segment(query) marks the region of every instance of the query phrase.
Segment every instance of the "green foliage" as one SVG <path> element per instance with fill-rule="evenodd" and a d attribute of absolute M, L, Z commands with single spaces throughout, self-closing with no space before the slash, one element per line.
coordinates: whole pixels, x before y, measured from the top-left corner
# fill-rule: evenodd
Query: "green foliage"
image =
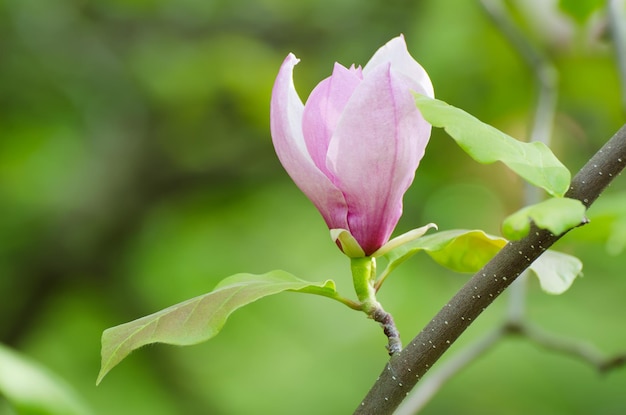
<path fill-rule="evenodd" d="M 551 198 L 537 204 L 525 207 L 506 218 L 502 225 L 504 235 L 508 238 L 514 240 L 520 239 L 528 234 L 532 220 L 539 228 L 548 230 L 554 234 L 559 235 L 564 232 L 587 221 L 585 215 L 586 209 L 584 205 L 578 200 L 567 198 Z"/>
<path fill-rule="evenodd" d="M 473 273 L 478 271 L 506 245 L 507 239 L 487 234 L 479 230 L 449 230 L 426 236 L 398 247 L 385 255 L 389 262 L 380 278 L 384 278 L 399 265 L 418 252 L 424 251 L 439 264 L 455 271 L 465 273 Z M 582 269 L 582 262 L 577 258 L 570 255 L 554 251 L 548 250 L 532 263 L 530 268 L 538 278 L 542 289 L 546 292 L 552 294 L 561 294 L 569 288 Z"/>
<path fill-rule="evenodd" d="M 276 270 L 261 275 L 245 274 L 236 274 L 221 281 L 212 292 L 183 302 L 142 318 L 105 330 L 102 336 L 102 364 L 97 383 L 115 366 L 133 351 L 147 344 L 162 343 L 177 345 L 192 345 L 208 340 L 220 331 L 229 315 L 236 310 L 261 298 L 288 290 L 310 292 L 333 297 L 336 288 L 331 280 L 320 284 L 311 283 L 300 279 L 284 271 Z"/>
<path fill-rule="evenodd" d="M 505 239 L 489 235 L 479 230 L 448 230 L 429 235 L 408 243 L 397 248 L 385 255 L 389 262 L 382 275 L 388 274 L 399 265 L 420 251 L 424 251 L 440 264 L 458 272 L 476 272 L 496 254 L 506 243 Z"/>
<path fill-rule="evenodd" d="M 14 410 L 21 415 L 87 415 L 92 413 L 79 398 L 76 393 L 67 383 L 47 369 L 5 346 L 0 344 L 0 396 L 5 397 Z"/>
<path fill-rule="evenodd" d="M 576 257 L 552 250 L 546 250 L 538 259 L 533 262 L 529 268 L 538 277 L 542 290 L 550 294 L 561 294 L 570 288 L 575 278 L 581 274 L 583 263 Z"/>
<path fill-rule="evenodd" d="M 559 161 L 545 144 L 538 142 L 526 143 L 516 140 L 493 127 L 480 121 L 464 111 L 439 100 L 416 94 L 415 101 L 425 119 L 434 126 L 444 128 L 447 132 L 467 154 L 480 163 L 487 164 L 500 161 L 531 184 L 541 187 L 553 196 L 563 196 L 569 187 L 571 176 L 569 170 Z"/>
<path fill-rule="evenodd" d="M 585 229 L 585 233 L 592 236 L 594 240 L 605 242 L 607 251 L 610 255 L 617 255 L 624 251 L 626 247 L 626 192 L 620 192 L 618 193 L 604 195 L 593 204 L 589 211 L 588 215 L 593 226 Z"/>

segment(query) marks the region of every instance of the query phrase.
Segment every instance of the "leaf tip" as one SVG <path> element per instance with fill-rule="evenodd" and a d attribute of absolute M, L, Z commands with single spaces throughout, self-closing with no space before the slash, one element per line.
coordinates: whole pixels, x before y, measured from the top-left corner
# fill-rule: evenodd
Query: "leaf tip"
<path fill-rule="evenodd" d="M 117 365 L 117 362 L 116 362 L 112 364 L 111 363 L 110 359 L 105 355 L 104 348 L 103 349 L 102 354 L 102 358 L 100 370 L 95 383 L 97 387 L 101 383 L 105 376 L 109 373 L 111 369 Z"/>
<path fill-rule="evenodd" d="M 525 237 L 529 234 L 530 230 L 531 221 L 530 219 L 524 220 L 516 220 L 517 218 L 508 218 L 503 222 L 502 229 L 502 233 L 504 237 L 510 241 L 514 241 L 519 240 Z"/>
<path fill-rule="evenodd" d="M 128 339 L 124 338 L 119 338 L 120 329 L 134 323 L 131 322 L 109 328 L 103 331 L 101 339 L 101 365 L 99 373 L 96 380 L 96 387 L 100 384 L 105 376 L 126 357 L 129 355 L 132 349 L 126 351 L 126 350 L 121 349 L 121 345 Z"/>
<path fill-rule="evenodd" d="M 108 372 L 104 367 L 102 367 L 97 377 L 95 384 L 96 386 L 100 386 L 99 385 Z"/>

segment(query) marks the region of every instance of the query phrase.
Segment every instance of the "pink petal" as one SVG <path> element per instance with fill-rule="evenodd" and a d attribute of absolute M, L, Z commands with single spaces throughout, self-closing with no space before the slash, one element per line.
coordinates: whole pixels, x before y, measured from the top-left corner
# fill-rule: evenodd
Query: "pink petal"
<path fill-rule="evenodd" d="M 363 72 L 365 76 L 376 67 L 382 64 L 391 63 L 392 69 L 407 82 L 407 86 L 413 91 L 430 97 L 434 97 L 434 90 L 430 79 L 427 73 L 424 69 L 409 53 L 407 49 L 404 37 L 401 35 L 389 41 L 389 42 L 377 50 L 364 68 Z"/>
<path fill-rule="evenodd" d="M 304 107 L 303 120 L 302 126 L 304 137 L 309 153 L 317 167 L 330 177 L 326 165 L 326 157 L 331 136 L 338 123 L 343 110 L 355 89 L 362 82 L 362 74 L 354 68 L 347 69 L 336 62 L 332 76 L 319 83 L 311 93 Z"/>
<path fill-rule="evenodd" d="M 313 202 L 324 218 L 329 228 L 347 228 L 347 211 L 346 202 L 342 194 L 314 163 L 307 149 L 302 131 L 303 105 L 295 89 L 293 81 L 293 69 L 298 60 L 293 54 L 289 54 L 283 63 L 276 79 L 272 93 L 270 115 L 272 140 L 277 154 L 283 166 L 292 179 L 304 194 Z"/>
<path fill-rule="evenodd" d="M 357 87 L 346 107 L 330 142 L 328 154 L 328 168 L 336 177 L 336 184 L 342 191 L 348 205 L 348 228 L 368 255 L 387 242 L 402 213 L 402 197 L 413 180 L 416 169 L 424 153 L 430 133 L 430 125 L 424 121 L 414 103 L 413 96 L 406 87 L 406 82 L 395 74 L 389 63 L 379 65 L 364 74 L 364 81 Z"/>

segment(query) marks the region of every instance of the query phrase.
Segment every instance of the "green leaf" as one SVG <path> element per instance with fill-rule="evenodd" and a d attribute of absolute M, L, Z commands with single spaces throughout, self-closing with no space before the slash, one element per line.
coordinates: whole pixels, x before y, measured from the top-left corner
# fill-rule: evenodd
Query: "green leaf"
<path fill-rule="evenodd" d="M 381 278 L 385 278 L 394 269 L 403 262 L 419 251 L 424 251 L 441 265 L 458 272 L 473 273 L 478 271 L 500 251 L 507 243 L 507 239 L 487 234 L 480 230 L 449 230 L 426 236 L 399 247 L 385 255 L 389 262 Z M 582 262 L 576 257 L 551 250 L 547 250 L 528 267 L 538 278 L 541 286 L 544 291 L 551 294 L 561 294 L 569 288 L 582 269 Z"/>
<path fill-rule="evenodd" d="M 21 355 L 13 350 L 0 344 L 0 397 L 4 397 L 15 411 L 20 415 L 84 415 L 93 413 L 84 404 L 66 382 L 47 369 Z"/>
<path fill-rule="evenodd" d="M 334 282 L 314 283 L 302 280 L 284 271 L 276 270 L 262 275 L 246 274 L 236 274 L 221 281 L 212 292 L 191 299 L 139 319 L 105 330 L 102 336 L 102 361 L 97 383 L 115 366 L 133 351 L 145 345 L 155 343 L 165 343 L 175 345 L 192 345 L 208 340 L 219 332 L 232 312 L 261 298 L 289 290 L 306 292 L 335 298 L 336 294 Z"/>
<path fill-rule="evenodd" d="M 415 98 L 416 104 L 425 119 L 435 127 L 442 127 L 457 143 L 465 152 L 478 162 L 486 164 L 500 161 L 528 182 L 544 189 L 552 196 L 563 196 L 569 187 L 571 176 L 569 170 L 562 164 L 545 144 L 538 142 L 525 143 L 511 137 L 491 126 L 480 121 L 471 115 L 442 101 L 416 94 Z"/>
<path fill-rule="evenodd" d="M 552 294 L 560 294 L 566 291 L 572 284 L 575 278 L 580 275 L 583 267 L 582 262 L 577 258 L 573 256 L 559 252 L 547 250 L 531 264 L 530 268 L 538 278 L 542 289 L 546 292 Z"/>
<path fill-rule="evenodd" d="M 480 230 L 449 230 L 422 237 L 416 240 L 400 246 L 385 255 L 388 260 L 388 265 L 380 277 L 383 278 L 401 264 L 419 251 L 424 251 L 438 263 L 457 272 L 475 272 L 482 268 L 507 242 L 504 238 L 489 235 Z"/>
<path fill-rule="evenodd" d="M 539 228 L 546 229 L 556 235 L 560 235 L 567 230 L 586 222 L 585 212 L 586 212 L 585 206 L 578 200 L 567 198 L 551 198 L 537 204 L 525 207 L 506 218 L 503 223 L 503 234 L 508 238 L 512 240 L 520 239 L 528 234 L 532 220 Z"/>
<path fill-rule="evenodd" d="M 594 239 L 592 240 L 605 242 L 607 252 L 611 255 L 618 255 L 626 249 L 626 192 L 620 192 L 609 194 L 603 194 L 603 197 L 598 199 L 590 208 L 588 212 L 589 219 L 595 226 L 585 230 L 585 235 Z"/>

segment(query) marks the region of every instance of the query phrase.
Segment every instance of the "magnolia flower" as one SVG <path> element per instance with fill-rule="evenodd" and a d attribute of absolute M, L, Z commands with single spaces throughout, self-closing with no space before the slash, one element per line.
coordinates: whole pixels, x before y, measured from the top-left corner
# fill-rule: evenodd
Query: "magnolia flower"
<path fill-rule="evenodd" d="M 411 183 L 430 136 L 431 127 L 422 117 L 414 102 L 413 92 L 433 97 L 433 88 L 427 73 L 409 54 L 403 37 L 399 35 L 378 50 L 364 67 L 344 67 L 336 62 L 332 75 L 319 83 L 314 89 L 304 105 L 296 92 L 293 81 L 293 68 L 300 61 L 292 54 L 288 55 L 281 66 L 273 89 L 271 101 L 271 130 L 274 147 L 283 166 L 295 183 L 320 211 L 335 240 L 347 255 L 353 257 L 370 256 L 387 243 L 402 213 L 402 198 Z"/>

